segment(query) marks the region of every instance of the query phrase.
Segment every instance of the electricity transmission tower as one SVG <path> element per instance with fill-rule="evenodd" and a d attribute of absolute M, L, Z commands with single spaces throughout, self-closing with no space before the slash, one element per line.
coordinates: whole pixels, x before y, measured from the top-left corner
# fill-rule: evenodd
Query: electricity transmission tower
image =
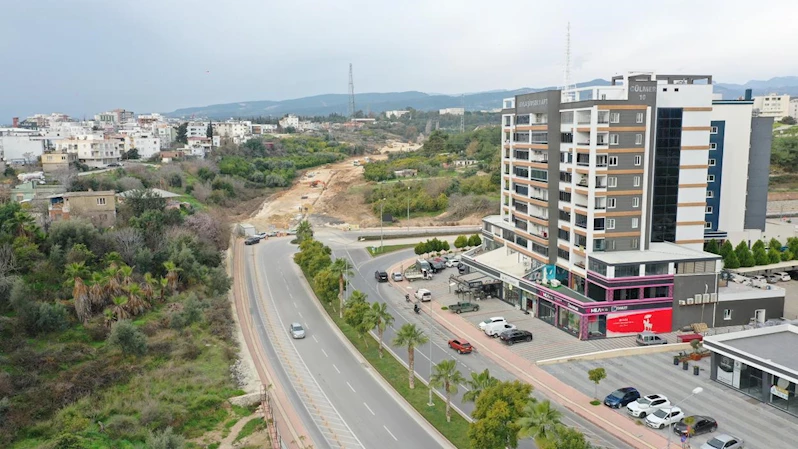
<path fill-rule="evenodd" d="M 462 133 L 464 133 L 464 128 L 465 108 L 465 104 L 464 93 L 461 97 L 462 101 L 463 113 L 461 116 L 460 131 Z"/>
<path fill-rule="evenodd" d="M 353 79 L 353 70 L 351 62 L 349 65 L 349 96 L 348 111 L 350 119 L 354 119 L 356 110 L 355 107 L 354 84 Z"/>

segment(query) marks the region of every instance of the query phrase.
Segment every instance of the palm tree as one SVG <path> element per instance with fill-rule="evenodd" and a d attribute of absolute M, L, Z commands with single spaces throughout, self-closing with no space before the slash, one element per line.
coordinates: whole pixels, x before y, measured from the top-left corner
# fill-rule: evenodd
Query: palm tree
<path fill-rule="evenodd" d="M 115 296 L 112 300 L 114 304 L 113 309 L 113 313 L 115 317 L 116 321 L 118 321 L 129 318 L 129 314 L 126 307 L 128 302 L 128 298 L 124 296 Z"/>
<path fill-rule="evenodd" d="M 539 446 L 543 446 L 556 439 L 558 430 L 561 425 L 562 413 L 554 408 L 553 409 L 549 400 L 538 402 L 530 400 L 525 406 L 523 410 L 522 417 L 517 420 L 520 438 L 530 437 L 534 439 Z"/>
<path fill-rule="evenodd" d="M 480 373 L 471 372 L 471 380 L 467 380 L 466 383 L 469 389 L 463 396 L 463 401 L 470 402 L 476 402 L 479 396 L 484 390 L 497 384 L 499 381 L 491 376 L 488 369 L 486 369 Z"/>
<path fill-rule="evenodd" d="M 177 291 L 178 287 L 179 274 L 178 274 L 180 270 L 173 261 L 167 261 L 162 264 L 167 272 L 166 276 L 167 282 L 168 287 L 173 293 Z"/>
<path fill-rule="evenodd" d="M 88 289 L 82 278 L 87 276 L 87 273 L 84 262 L 68 264 L 64 273 L 68 279 L 67 282 L 72 285 L 73 289 L 72 293 L 76 314 L 79 320 L 83 323 L 87 322 L 91 315 L 91 303 L 89 299 Z"/>
<path fill-rule="evenodd" d="M 167 288 L 169 284 L 169 280 L 165 277 L 163 277 L 159 279 L 158 285 L 160 289 L 160 300 L 162 303 L 165 299 L 165 293 Z"/>
<path fill-rule="evenodd" d="M 112 263 L 105 271 L 106 275 L 106 281 L 105 288 L 107 297 L 111 297 L 118 296 L 122 294 L 122 288 L 121 284 L 119 280 L 119 267 Z"/>
<path fill-rule="evenodd" d="M 106 296 L 105 291 L 106 276 L 101 272 L 93 272 L 91 275 L 91 279 L 88 292 L 90 301 L 95 310 L 101 310 L 105 303 Z"/>
<path fill-rule="evenodd" d="M 155 286 L 158 284 L 158 280 L 154 277 L 149 272 L 145 273 L 143 282 L 141 284 L 142 295 L 145 297 L 148 302 L 152 302 L 155 293 L 154 290 Z"/>
<path fill-rule="evenodd" d="M 438 388 L 443 387 L 446 397 L 446 416 L 447 422 L 451 422 L 451 395 L 457 393 L 458 389 L 458 384 L 465 380 L 461 373 L 457 370 L 456 361 L 452 359 L 446 359 L 434 366 L 434 371 L 430 380 L 430 386 Z"/>
<path fill-rule="evenodd" d="M 123 265 L 119 267 L 118 272 L 119 277 L 121 286 L 124 288 L 130 285 L 132 281 L 133 268 L 127 265 Z"/>
<path fill-rule="evenodd" d="M 120 254 L 115 251 L 111 251 L 105 255 L 103 259 L 103 263 L 111 267 L 117 268 L 124 264 L 123 260 Z"/>
<path fill-rule="evenodd" d="M 344 303 L 344 293 L 345 277 L 353 275 L 352 266 L 348 259 L 342 258 L 338 258 L 330 265 L 330 270 L 339 280 L 339 317 L 343 319 Z"/>
<path fill-rule="evenodd" d="M 413 390 L 415 385 L 414 380 L 414 351 L 415 347 L 422 345 L 428 342 L 428 337 L 414 324 L 407 323 L 401 327 L 393 341 L 393 344 L 397 346 L 406 346 L 408 349 L 409 371 L 409 388 Z"/>
<path fill-rule="evenodd" d="M 384 331 L 394 322 L 394 318 L 388 311 L 387 304 L 374 302 L 369 310 L 367 314 L 368 321 L 375 327 L 377 328 L 379 339 L 379 357 L 383 358 L 383 339 Z"/>
<path fill-rule="evenodd" d="M 106 328 L 110 329 L 115 321 L 116 321 L 115 317 L 114 310 L 110 308 L 104 310 L 104 316 L 105 318 L 104 323 L 106 327 Z"/>
<path fill-rule="evenodd" d="M 128 295 L 128 299 L 127 308 L 133 316 L 139 315 L 145 311 L 149 306 L 147 302 L 142 299 L 142 295 L 141 288 L 138 284 L 132 283 L 125 288 Z"/>
<path fill-rule="evenodd" d="M 297 227 L 296 231 L 297 241 L 301 243 L 303 241 L 312 238 L 313 234 L 311 224 L 306 220 L 302 220 Z"/>

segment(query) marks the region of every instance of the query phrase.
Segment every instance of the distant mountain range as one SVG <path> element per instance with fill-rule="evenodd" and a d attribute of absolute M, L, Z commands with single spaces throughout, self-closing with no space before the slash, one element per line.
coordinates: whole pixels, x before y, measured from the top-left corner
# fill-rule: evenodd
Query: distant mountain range
<path fill-rule="evenodd" d="M 430 94 L 416 91 L 385 93 L 364 93 L 355 95 L 356 109 L 377 113 L 389 110 L 398 110 L 410 107 L 420 110 L 433 110 L 452 107 L 460 107 L 464 106 L 469 111 L 498 109 L 503 99 L 517 95 L 557 88 L 552 86 L 540 88 L 523 88 L 512 90 L 497 90 L 459 95 Z M 348 106 L 348 94 L 325 94 L 315 96 L 279 101 L 266 100 L 219 104 L 200 107 L 183 108 L 165 114 L 170 117 L 206 117 L 214 119 L 224 119 L 234 117 L 270 116 L 277 117 L 290 113 L 302 116 L 322 116 L 334 113 L 346 114 Z M 723 94 L 723 99 L 735 99 L 744 95 L 745 89 L 752 88 L 754 95 L 761 95 L 773 92 L 798 96 L 798 77 L 794 76 L 772 78 L 766 81 L 753 80 L 741 85 L 737 84 L 715 83 L 714 92 Z M 577 87 L 611 84 L 608 80 L 596 79 L 591 81 L 577 84 Z"/>

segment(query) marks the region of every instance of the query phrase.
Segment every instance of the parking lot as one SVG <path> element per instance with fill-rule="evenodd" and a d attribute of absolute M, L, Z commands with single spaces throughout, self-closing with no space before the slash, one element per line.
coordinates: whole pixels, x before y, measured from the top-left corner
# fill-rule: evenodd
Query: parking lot
<path fill-rule="evenodd" d="M 677 403 L 690 395 L 692 390 L 698 386 L 704 388 L 703 392 L 678 405 L 686 415 L 707 415 L 718 421 L 718 429 L 715 433 L 698 436 L 692 439 L 691 446 L 695 449 L 715 435 L 727 433 L 743 439 L 747 449 L 795 449 L 798 432 L 798 418 L 792 416 L 709 379 L 709 357 L 697 362 L 690 361 L 690 370 L 684 371 L 681 366 L 674 366 L 672 361 L 674 353 L 663 353 L 623 357 L 593 361 L 579 361 L 543 366 L 544 369 L 564 382 L 589 395 L 594 395 L 595 384 L 588 380 L 588 370 L 598 367 L 604 367 L 608 377 L 598 387 L 600 400 L 616 388 L 631 386 L 637 388 L 642 395 L 663 394 L 673 403 Z M 700 375 L 694 376 L 692 367 L 696 362 L 700 368 Z M 667 437 L 667 429 L 659 430 Z M 678 436 L 672 435 L 674 442 L 678 442 Z M 625 409 L 621 409 L 617 412 L 626 414 Z"/>

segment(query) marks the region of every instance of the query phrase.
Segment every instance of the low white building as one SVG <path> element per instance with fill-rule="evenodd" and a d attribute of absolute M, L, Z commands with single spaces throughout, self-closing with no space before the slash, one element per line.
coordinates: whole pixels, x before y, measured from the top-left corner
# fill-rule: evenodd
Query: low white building
<path fill-rule="evenodd" d="M 754 103 L 753 109 L 757 111 L 760 117 L 773 117 L 776 121 L 790 114 L 790 96 L 772 93 L 767 95 L 753 97 Z"/>
<path fill-rule="evenodd" d="M 61 140 L 56 142 L 56 151 L 65 151 L 69 153 L 77 153 L 79 162 L 80 162 L 90 167 L 103 168 L 112 163 L 119 163 L 121 159 L 121 153 L 124 149 L 124 141 L 119 139 L 109 138 L 97 135 L 83 135 Z"/>
<path fill-rule="evenodd" d="M 439 114 L 442 115 L 455 115 L 459 116 L 464 115 L 465 109 L 463 108 L 445 108 L 439 110 Z"/>
<path fill-rule="evenodd" d="M 385 111 L 385 114 L 387 118 L 399 118 L 403 116 L 404 115 L 409 114 L 409 111 L 405 110 L 393 110 L 389 111 Z"/>
<path fill-rule="evenodd" d="M 6 131 L 0 130 L 0 160 L 7 162 L 13 162 L 22 164 L 35 163 L 39 157 L 43 154 L 44 148 L 44 143 L 41 139 L 37 139 L 28 133 Z"/>
<path fill-rule="evenodd" d="M 212 123 L 214 136 L 219 135 L 220 137 L 239 138 L 239 139 L 252 134 L 252 125 L 251 121 L 238 121 L 230 120 L 225 122 Z"/>
<path fill-rule="evenodd" d="M 280 128 L 284 129 L 290 127 L 299 128 L 299 119 L 296 115 L 290 114 L 285 117 L 279 120 Z"/>
<path fill-rule="evenodd" d="M 160 138 L 150 133 L 132 133 L 125 136 L 124 141 L 124 149 L 127 152 L 133 149 L 137 149 L 139 155 L 142 160 L 147 159 L 160 152 L 161 146 Z"/>
<path fill-rule="evenodd" d="M 277 132 L 278 128 L 278 125 L 272 124 L 252 124 L 252 134 L 257 135 L 269 134 Z"/>
<path fill-rule="evenodd" d="M 185 153 L 195 157 L 204 158 L 206 154 L 210 152 L 212 148 L 212 139 L 207 137 L 188 137 L 186 147 L 184 151 Z"/>

